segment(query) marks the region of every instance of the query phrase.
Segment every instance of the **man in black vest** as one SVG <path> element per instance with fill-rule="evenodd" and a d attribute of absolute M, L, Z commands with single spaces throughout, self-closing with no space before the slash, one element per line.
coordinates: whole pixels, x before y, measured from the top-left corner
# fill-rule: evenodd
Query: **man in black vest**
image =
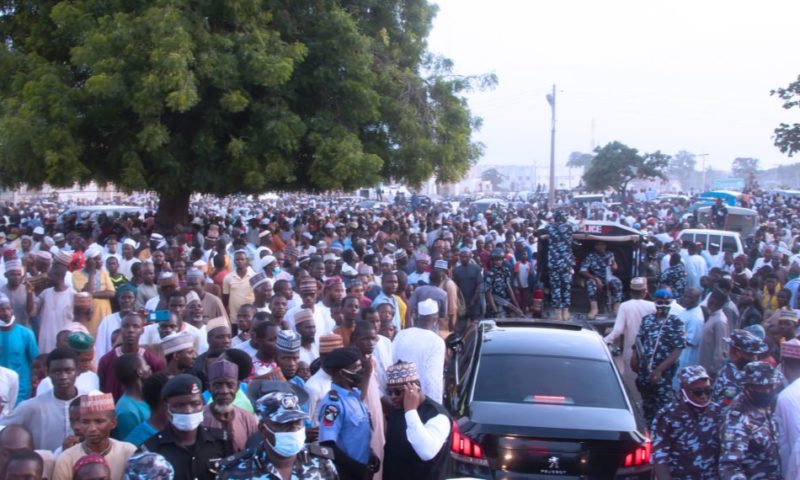
<path fill-rule="evenodd" d="M 451 420 L 443 406 L 425 396 L 421 390 L 415 363 L 399 361 L 386 369 L 387 390 L 392 406 L 387 425 L 383 476 L 383 480 L 407 479 L 422 480 L 438 480 L 444 478 L 444 469 L 448 456 L 447 447 L 449 443 L 452 429 Z"/>

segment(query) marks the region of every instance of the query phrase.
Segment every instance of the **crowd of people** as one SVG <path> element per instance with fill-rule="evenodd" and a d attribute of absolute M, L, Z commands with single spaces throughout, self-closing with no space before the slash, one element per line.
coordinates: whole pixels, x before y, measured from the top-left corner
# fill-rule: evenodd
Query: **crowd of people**
<path fill-rule="evenodd" d="M 636 198 L 610 208 L 578 207 L 562 195 L 552 210 L 534 201 L 477 212 L 465 204 L 411 202 L 364 209 L 335 197 L 292 195 L 265 204 L 253 199 L 196 199 L 186 223 L 168 231 L 157 226 L 154 215 L 66 215 L 42 202 L 0 208 L 0 469 L 7 479 L 289 479 L 440 479 L 445 473 L 453 422 L 445 407 L 446 336 L 464 332 L 480 319 L 513 314 L 570 321 L 575 279 L 582 280 L 594 319 L 601 296 L 618 316 L 605 340 L 611 345 L 622 340 L 622 374 L 637 386 L 653 440 L 653 462 L 659 478 L 799 478 L 800 448 L 797 416 L 800 411 L 800 342 L 795 338 L 800 280 L 800 204 L 762 192 L 747 198 L 764 222 L 737 257 L 717 246 L 676 241 L 680 229 L 711 227 L 686 214 L 688 202 L 661 201 L 642 191 Z M 585 220 L 618 223 L 641 232 L 641 262 L 625 273 L 601 241 L 585 259 L 574 256 L 572 234 Z M 726 211 L 718 205 L 712 218 L 724 227 Z M 543 238 L 549 243 L 546 256 L 538 248 Z"/>

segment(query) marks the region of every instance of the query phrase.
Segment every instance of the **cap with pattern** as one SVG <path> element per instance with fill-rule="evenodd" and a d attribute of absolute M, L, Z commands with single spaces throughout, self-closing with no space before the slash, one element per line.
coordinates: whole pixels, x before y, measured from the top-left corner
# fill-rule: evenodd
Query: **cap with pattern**
<path fill-rule="evenodd" d="M 299 334 L 292 330 L 281 330 L 278 334 L 275 345 L 278 352 L 291 353 L 299 352 L 301 345 L 301 338 Z"/>
<path fill-rule="evenodd" d="M 204 279 L 204 275 L 203 271 L 198 268 L 190 268 L 186 270 L 185 274 L 185 278 L 188 280 L 200 280 Z"/>
<path fill-rule="evenodd" d="M 80 399 L 80 415 L 106 412 L 110 411 L 112 412 L 115 410 L 115 406 L 113 396 L 111 393 L 105 393 L 98 391 L 93 391 L 86 395 L 82 396 Z"/>
<path fill-rule="evenodd" d="M 181 332 L 169 335 L 161 339 L 160 343 L 163 353 L 167 355 L 194 347 L 194 337 L 188 332 Z"/>
<path fill-rule="evenodd" d="M 394 257 L 395 261 L 400 260 L 407 258 L 407 254 L 405 250 L 403 249 L 398 249 L 398 250 L 394 252 Z"/>
<path fill-rule="evenodd" d="M 744 369 L 742 380 L 742 384 L 757 385 L 775 385 L 781 382 L 775 374 L 775 371 L 772 366 L 768 363 L 760 361 L 755 361 L 747 364 Z"/>
<path fill-rule="evenodd" d="M 250 277 L 249 281 L 251 289 L 254 289 L 259 286 L 263 284 L 267 284 L 269 281 L 266 275 L 263 271 L 261 271 Z"/>
<path fill-rule="evenodd" d="M 89 334 L 81 331 L 71 333 L 67 338 L 67 343 L 69 348 L 76 352 L 84 353 L 87 352 L 92 351 L 95 341 L 95 339 Z"/>
<path fill-rule="evenodd" d="M 178 285 L 178 279 L 177 275 L 176 275 L 171 272 L 161 272 L 158 279 L 158 285 L 161 286 Z"/>
<path fill-rule="evenodd" d="M 434 268 L 443 270 L 447 270 L 448 268 L 448 262 L 443 259 L 439 259 L 434 262 Z"/>
<path fill-rule="evenodd" d="M 62 250 L 58 250 L 54 255 L 54 259 L 56 263 L 66 266 L 69 266 L 72 260 L 72 254 L 69 253 Z"/>
<path fill-rule="evenodd" d="M 698 380 L 703 379 L 708 379 L 710 378 L 705 369 L 705 368 L 699 365 L 692 365 L 681 368 L 678 373 L 678 377 L 681 385 L 688 385 Z"/>
<path fill-rule="evenodd" d="M 313 322 L 314 318 L 312 310 L 305 308 L 301 308 L 295 313 L 294 320 L 296 326 L 297 326 L 307 322 Z"/>
<path fill-rule="evenodd" d="M 86 307 L 87 306 L 92 306 L 92 302 L 93 298 L 91 293 L 85 292 L 78 292 L 74 294 L 74 306 Z"/>
<path fill-rule="evenodd" d="M 9 272 L 13 271 L 21 273 L 23 269 L 22 263 L 18 260 L 6 260 L 5 263 L 5 272 Z"/>
<path fill-rule="evenodd" d="M 173 480 L 175 472 L 173 466 L 162 455 L 152 452 L 145 452 L 130 457 L 127 462 L 124 476 L 124 480 Z"/>
<path fill-rule="evenodd" d="M 793 339 L 785 341 L 781 344 L 781 349 L 780 353 L 781 359 L 789 358 L 796 359 L 800 359 L 800 340 L 796 339 Z"/>
<path fill-rule="evenodd" d="M 396 363 L 386 368 L 386 381 L 387 385 L 400 385 L 415 381 L 419 381 L 419 377 L 416 365 L 414 362 L 404 362 L 401 360 Z"/>
<path fill-rule="evenodd" d="M 781 309 L 779 315 L 778 321 L 789 321 L 794 323 L 798 323 L 797 313 L 792 309 Z"/>
<path fill-rule="evenodd" d="M 319 350 L 320 354 L 327 354 L 338 348 L 342 348 L 344 346 L 343 339 L 340 335 L 336 334 L 328 334 L 320 337 L 319 344 Z"/>
<path fill-rule="evenodd" d="M 766 352 L 769 348 L 765 342 L 749 331 L 741 329 L 736 329 L 731 333 L 729 338 L 726 340 L 730 345 L 747 354 L 752 355 L 758 355 Z"/>
<path fill-rule="evenodd" d="M 301 410 L 298 396 L 293 393 L 277 391 L 265 394 L 255 402 L 254 409 L 261 420 L 269 420 L 275 423 L 283 424 L 307 419 L 307 415 Z"/>
<path fill-rule="evenodd" d="M 299 288 L 299 292 L 309 294 L 317 292 L 317 281 L 312 278 L 304 278 L 300 283 Z"/>
<path fill-rule="evenodd" d="M 642 291 L 647 290 L 647 279 L 644 277 L 636 277 L 631 279 L 630 286 L 631 290 Z"/>
<path fill-rule="evenodd" d="M 221 359 L 211 363 L 208 367 L 208 377 L 209 381 L 214 381 L 220 379 L 231 379 L 238 380 L 239 376 L 239 368 L 237 364 L 225 359 Z"/>

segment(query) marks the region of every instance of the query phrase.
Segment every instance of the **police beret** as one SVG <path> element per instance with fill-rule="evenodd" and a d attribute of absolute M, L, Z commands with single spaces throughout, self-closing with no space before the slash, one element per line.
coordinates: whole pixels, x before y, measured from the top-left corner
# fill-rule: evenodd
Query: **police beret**
<path fill-rule="evenodd" d="M 162 398 L 168 398 L 176 396 L 194 394 L 200 394 L 202 391 L 202 385 L 200 379 L 193 375 L 189 374 L 179 374 L 169 379 L 162 389 Z"/>
<path fill-rule="evenodd" d="M 348 348 L 341 348 L 331 351 L 326 357 L 323 362 L 324 369 L 340 369 L 349 367 L 361 358 L 360 352 L 356 349 L 347 347 Z"/>

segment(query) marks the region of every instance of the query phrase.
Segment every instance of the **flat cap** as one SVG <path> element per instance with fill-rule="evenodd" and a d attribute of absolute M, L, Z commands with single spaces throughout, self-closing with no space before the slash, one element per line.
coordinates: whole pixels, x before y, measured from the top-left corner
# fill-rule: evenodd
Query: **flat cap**
<path fill-rule="evenodd" d="M 168 398 L 182 395 L 199 394 L 202 392 L 202 385 L 200 379 L 195 376 L 190 374 L 183 373 L 175 376 L 169 379 L 162 389 L 162 398 Z"/>
<path fill-rule="evenodd" d="M 726 341 L 732 346 L 750 355 L 758 355 L 766 352 L 769 348 L 765 342 L 749 331 L 741 329 L 735 329 Z"/>

